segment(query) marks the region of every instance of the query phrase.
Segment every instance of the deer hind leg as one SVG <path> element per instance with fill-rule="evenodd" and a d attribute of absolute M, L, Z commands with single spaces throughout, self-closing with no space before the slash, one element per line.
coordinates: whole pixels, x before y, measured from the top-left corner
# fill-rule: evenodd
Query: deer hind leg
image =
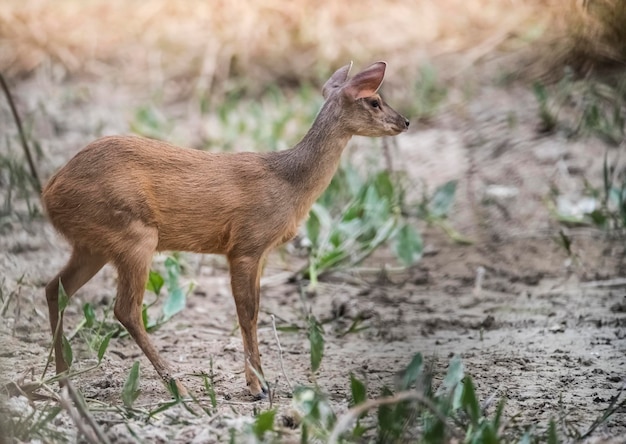
<path fill-rule="evenodd" d="M 57 374 L 61 373 L 68 370 L 68 365 L 65 360 L 62 353 L 63 317 L 59 312 L 59 305 L 58 301 L 59 289 L 59 282 L 60 280 L 66 293 L 70 297 L 95 275 L 107 262 L 106 258 L 102 255 L 94 254 L 83 248 L 75 246 L 70 259 L 63 269 L 46 285 L 46 296 L 49 313 L 50 324 L 53 337 L 56 331 L 58 332 L 54 340 L 55 360 Z"/>
<path fill-rule="evenodd" d="M 169 363 L 161 357 L 148 335 L 143 324 L 142 315 L 142 305 L 145 288 L 153 255 L 158 241 L 157 229 L 137 224 L 133 229 L 132 233 L 125 234 L 125 245 L 133 246 L 115 257 L 114 263 L 118 271 L 118 290 L 114 308 L 114 314 L 153 365 L 163 382 L 168 385 L 174 380 L 180 395 L 187 396 L 187 391 L 181 383 L 174 378 L 172 369 Z"/>
<path fill-rule="evenodd" d="M 263 374 L 258 346 L 257 331 L 257 326 L 260 296 L 261 258 L 229 256 L 232 290 L 236 306 L 239 324 L 241 329 L 244 349 L 245 363 L 245 377 L 250 392 L 255 399 L 263 399 L 267 393 L 267 388 L 264 382 L 260 381 L 256 373 L 263 379 Z"/>

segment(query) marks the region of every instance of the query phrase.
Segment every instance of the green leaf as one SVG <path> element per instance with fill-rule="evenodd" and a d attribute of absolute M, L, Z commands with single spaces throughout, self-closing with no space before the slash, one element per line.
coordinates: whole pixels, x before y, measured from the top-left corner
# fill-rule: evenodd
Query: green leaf
<path fill-rule="evenodd" d="M 557 433 L 555 420 L 551 419 L 549 424 L 548 435 L 548 444 L 559 444 L 558 434 Z"/>
<path fill-rule="evenodd" d="M 471 377 L 467 376 L 464 381 L 463 387 L 464 388 L 461 400 L 464 409 L 469 416 L 471 420 L 473 426 L 477 427 L 480 419 L 480 406 L 478 400 L 476 396 L 475 389 Z"/>
<path fill-rule="evenodd" d="M 85 327 L 90 328 L 92 328 L 94 324 L 96 318 L 95 313 L 93 307 L 90 303 L 85 303 L 83 306 L 83 311 L 85 319 Z"/>
<path fill-rule="evenodd" d="M 171 378 L 168 382 L 167 386 L 174 399 L 178 401 L 182 400 L 182 397 L 179 390 L 175 379 Z"/>
<path fill-rule="evenodd" d="M 423 250 L 423 241 L 418 231 L 412 226 L 408 224 L 405 224 L 396 232 L 393 247 L 394 252 L 405 266 L 409 266 L 417 262 L 421 258 Z"/>
<path fill-rule="evenodd" d="M 166 320 L 170 318 L 184 309 L 186 304 L 186 296 L 179 284 L 179 276 L 181 272 L 179 261 L 172 257 L 168 257 L 165 262 L 165 266 L 167 271 L 167 284 L 168 296 L 163 306 L 163 315 Z"/>
<path fill-rule="evenodd" d="M 58 312 L 61 313 L 65 310 L 69 303 L 69 297 L 65 290 L 63 285 L 60 279 L 59 278 L 58 299 Z"/>
<path fill-rule="evenodd" d="M 353 405 L 360 404 L 366 400 L 366 388 L 363 382 L 358 379 L 351 372 L 350 377 L 350 381 Z"/>
<path fill-rule="evenodd" d="M 447 217 L 454 201 L 457 184 L 457 180 L 452 180 L 440 186 L 436 189 L 428 204 L 429 213 L 436 218 L 443 218 Z"/>
<path fill-rule="evenodd" d="M 164 279 L 159 272 L 150 270 L 148 280 L 146 284 L 146 290 L 151 292 L 158 296 L 165 282 Z"/>
<path fill-rule="evenodd" d="M 311 369 L 312 373 L 316 373 L 320 366 L 323 357 L 324 347 L 323 329 L 320 323 L 315 318 L 313 315 L 309 315 L 308 319 L 309 323 L 308 329 L 308 333 L 310 345 L 310 349 Z"/>
<path fill-rule="evenodd" d="M 257 415 L 254 422 L 252 427 L 255 435 L 259 440 L 263 439 L 266 432 L 273 431 L 274 421 L 276 413 L 276 410 L 272 409 L 261 413 Z"/>
<path fill-rule="evenodd" d="M 386 171 L 382 171 L 375 176 L 374 183 L 378 193 L 381 197 L 385 197 L 389 201 L 393 201 L 395 194 L 395 187 L 391 179 L 390 174 Z"/>
<path fill-rule="evenodd" d="M 124 404 L 126 408 L 131 409 L 140 392 L 138 389 L 140 372 L 139 371 L 139 361 L 135 361 L 131 369 L 127 379 L 123 387 L 122 394 L 122 399 Z"/>
<path fill-rule="evenodd" d="M 110 332 L 106 334 L 102 340 L 98 349 L 97 357 L 98 359 L 98 365 L 102 360 L 104 355 L 108 347 L 110 340 L 115 333 L 115 331 L 110 331 Z"/>
<path fill-rule="evenodd" d="M 64 361 L 67 363 L 68 367 L 72 367 L 71 366 L 73 362 L 73 352 L 70 344 L 65 335 L 62 335 L 62 353 Z"/>
<path fill-rule="evenodd" d="M 421 353 L 416 353 L 407 367 L 404 372 L 401 383 L 401 390 L 407 390 L 415 382 L 422 372 L 423 368 L 423 359 Z"/>
<path fill-rule="evenodd" d="M 205 390 L 209 396 L 211 403 L 212 407 L 215 408 L 217 407 L 217 401 L 216 394 L 213 382 L 207 375 L 203 375 L 203 378 Z"/>
<path fill-rule="evenodd" d="M 142 306 L 142 321 L 143 325 L 147 332 L 148 331 L 149 331 L 150 324 L 149 323 L 149 318 L 147 310 L 148 308 L 146 304 L 144 303 Z"/>
<path fill-rule="evenodd" d="M 309 218 L 306 225 L 307 231 L 307 236 L 311 242 L 314 248 L 322 248 L 328 241 L 329 234 L 333 224 L 331 215 L 325 207 L 315 202 L 311 208 Z"/>
<path fill-rule="evenodd" d="M 378 422 L 379 436 L 376 442 L 394 442 L 393 436 L 397 435 L 397 420 L 404 421 L 404 418 L 398 418 L 396 410 L 392 405 L 381 405 L 378 409 L 377 416 Z M 386 397 L 392 396 L 393 394 L 387 387 L 383 387 L 381 391 L 381 396 Z"/>

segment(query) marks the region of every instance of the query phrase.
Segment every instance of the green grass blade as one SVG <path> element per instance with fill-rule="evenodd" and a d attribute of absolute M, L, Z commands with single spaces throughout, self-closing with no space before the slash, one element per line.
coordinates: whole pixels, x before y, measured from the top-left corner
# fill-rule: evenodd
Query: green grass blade
<path fill-rule="evenodd" d="M 313 315 L 309 315 L 309 324 L 308 333 L 310 345 L 310 351 L 311 369 L 312 373 L 316 373 L 320 367 L 324 351 L 324 347 L 323 328 Z"/>
<path fill-rule="evenodd" d="M 135 361 L 131 369 L 128 377 L 123 387 L 122 394 L 122 399 L 124 404 L 126 408 L 131 409 L 140 392 L 138 389 L 140 373 L 139 368 L 139 361 Z"/>

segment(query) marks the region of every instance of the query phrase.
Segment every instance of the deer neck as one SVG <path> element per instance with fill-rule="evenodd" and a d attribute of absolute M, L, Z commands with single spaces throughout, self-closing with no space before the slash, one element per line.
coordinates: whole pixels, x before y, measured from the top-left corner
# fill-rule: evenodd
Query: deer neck
<path fill-rule="evenodd" d="M 333 104 L 327 102 L 321 110 L 311 128 L 299 143 L 290 149 L 276 153 L 273 163 L 276 172 L 285 180 L 291 184 L 294 190 L 294 197 L 300 206 L 305 207 L 307 212 L 312 204 L 323 192 L 329 184 L 339 165 L 342 153 L 352 135 L 343 125 L 340 113 Z"/>

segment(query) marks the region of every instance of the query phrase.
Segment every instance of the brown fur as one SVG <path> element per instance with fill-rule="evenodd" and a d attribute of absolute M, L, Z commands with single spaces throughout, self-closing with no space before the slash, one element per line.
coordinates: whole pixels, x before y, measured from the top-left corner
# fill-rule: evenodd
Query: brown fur
<path fill-rule="evenodd" d="M 224 154 L 179 148 L 163 142 L 136 137 L 107 137 L 94 141 L 81 151 L 50 179 L 43 192 L 43 201 L 50 221 L 74 248 L 67 266 L 45 287 L 53 333 L 62 321 L 58 316 L 58 288 L 60 279 L 68 295 L 72 295 L 106 263 L 111 262 L 117 267 L 119 278 L 114 313 L 153 364 L 159 375 L 166 381 L 172 379 L 171 369 L 154 348 L 142 325 L 141 312 L 144 289 L 154 251 L 171 250 L 224 254 L 229 261 L 232 287 L 244 343 L 246 380 L 252 394 L 259 398 L 265 391 L 251 367 L 262 375 L 256 332 L 260 293 L 259 282 L 263 258 L 271 248 L 292 238 L 313 203 L 328 185 L 339 163 L 342 150 L 353 135 L 379 136 L 397 134 L 408 128 L 408 121 L 386 105 L 376 92 L 383 80 L 385 64 L 379 61 L 347 81 L 349 66 L 339 69 L 324 86 L 325 103 L 309 132 L 294 148 L 282 152 Z M 60 335 L 55 344 L 56 372 L 68 370 L 62 355 Z"/>

